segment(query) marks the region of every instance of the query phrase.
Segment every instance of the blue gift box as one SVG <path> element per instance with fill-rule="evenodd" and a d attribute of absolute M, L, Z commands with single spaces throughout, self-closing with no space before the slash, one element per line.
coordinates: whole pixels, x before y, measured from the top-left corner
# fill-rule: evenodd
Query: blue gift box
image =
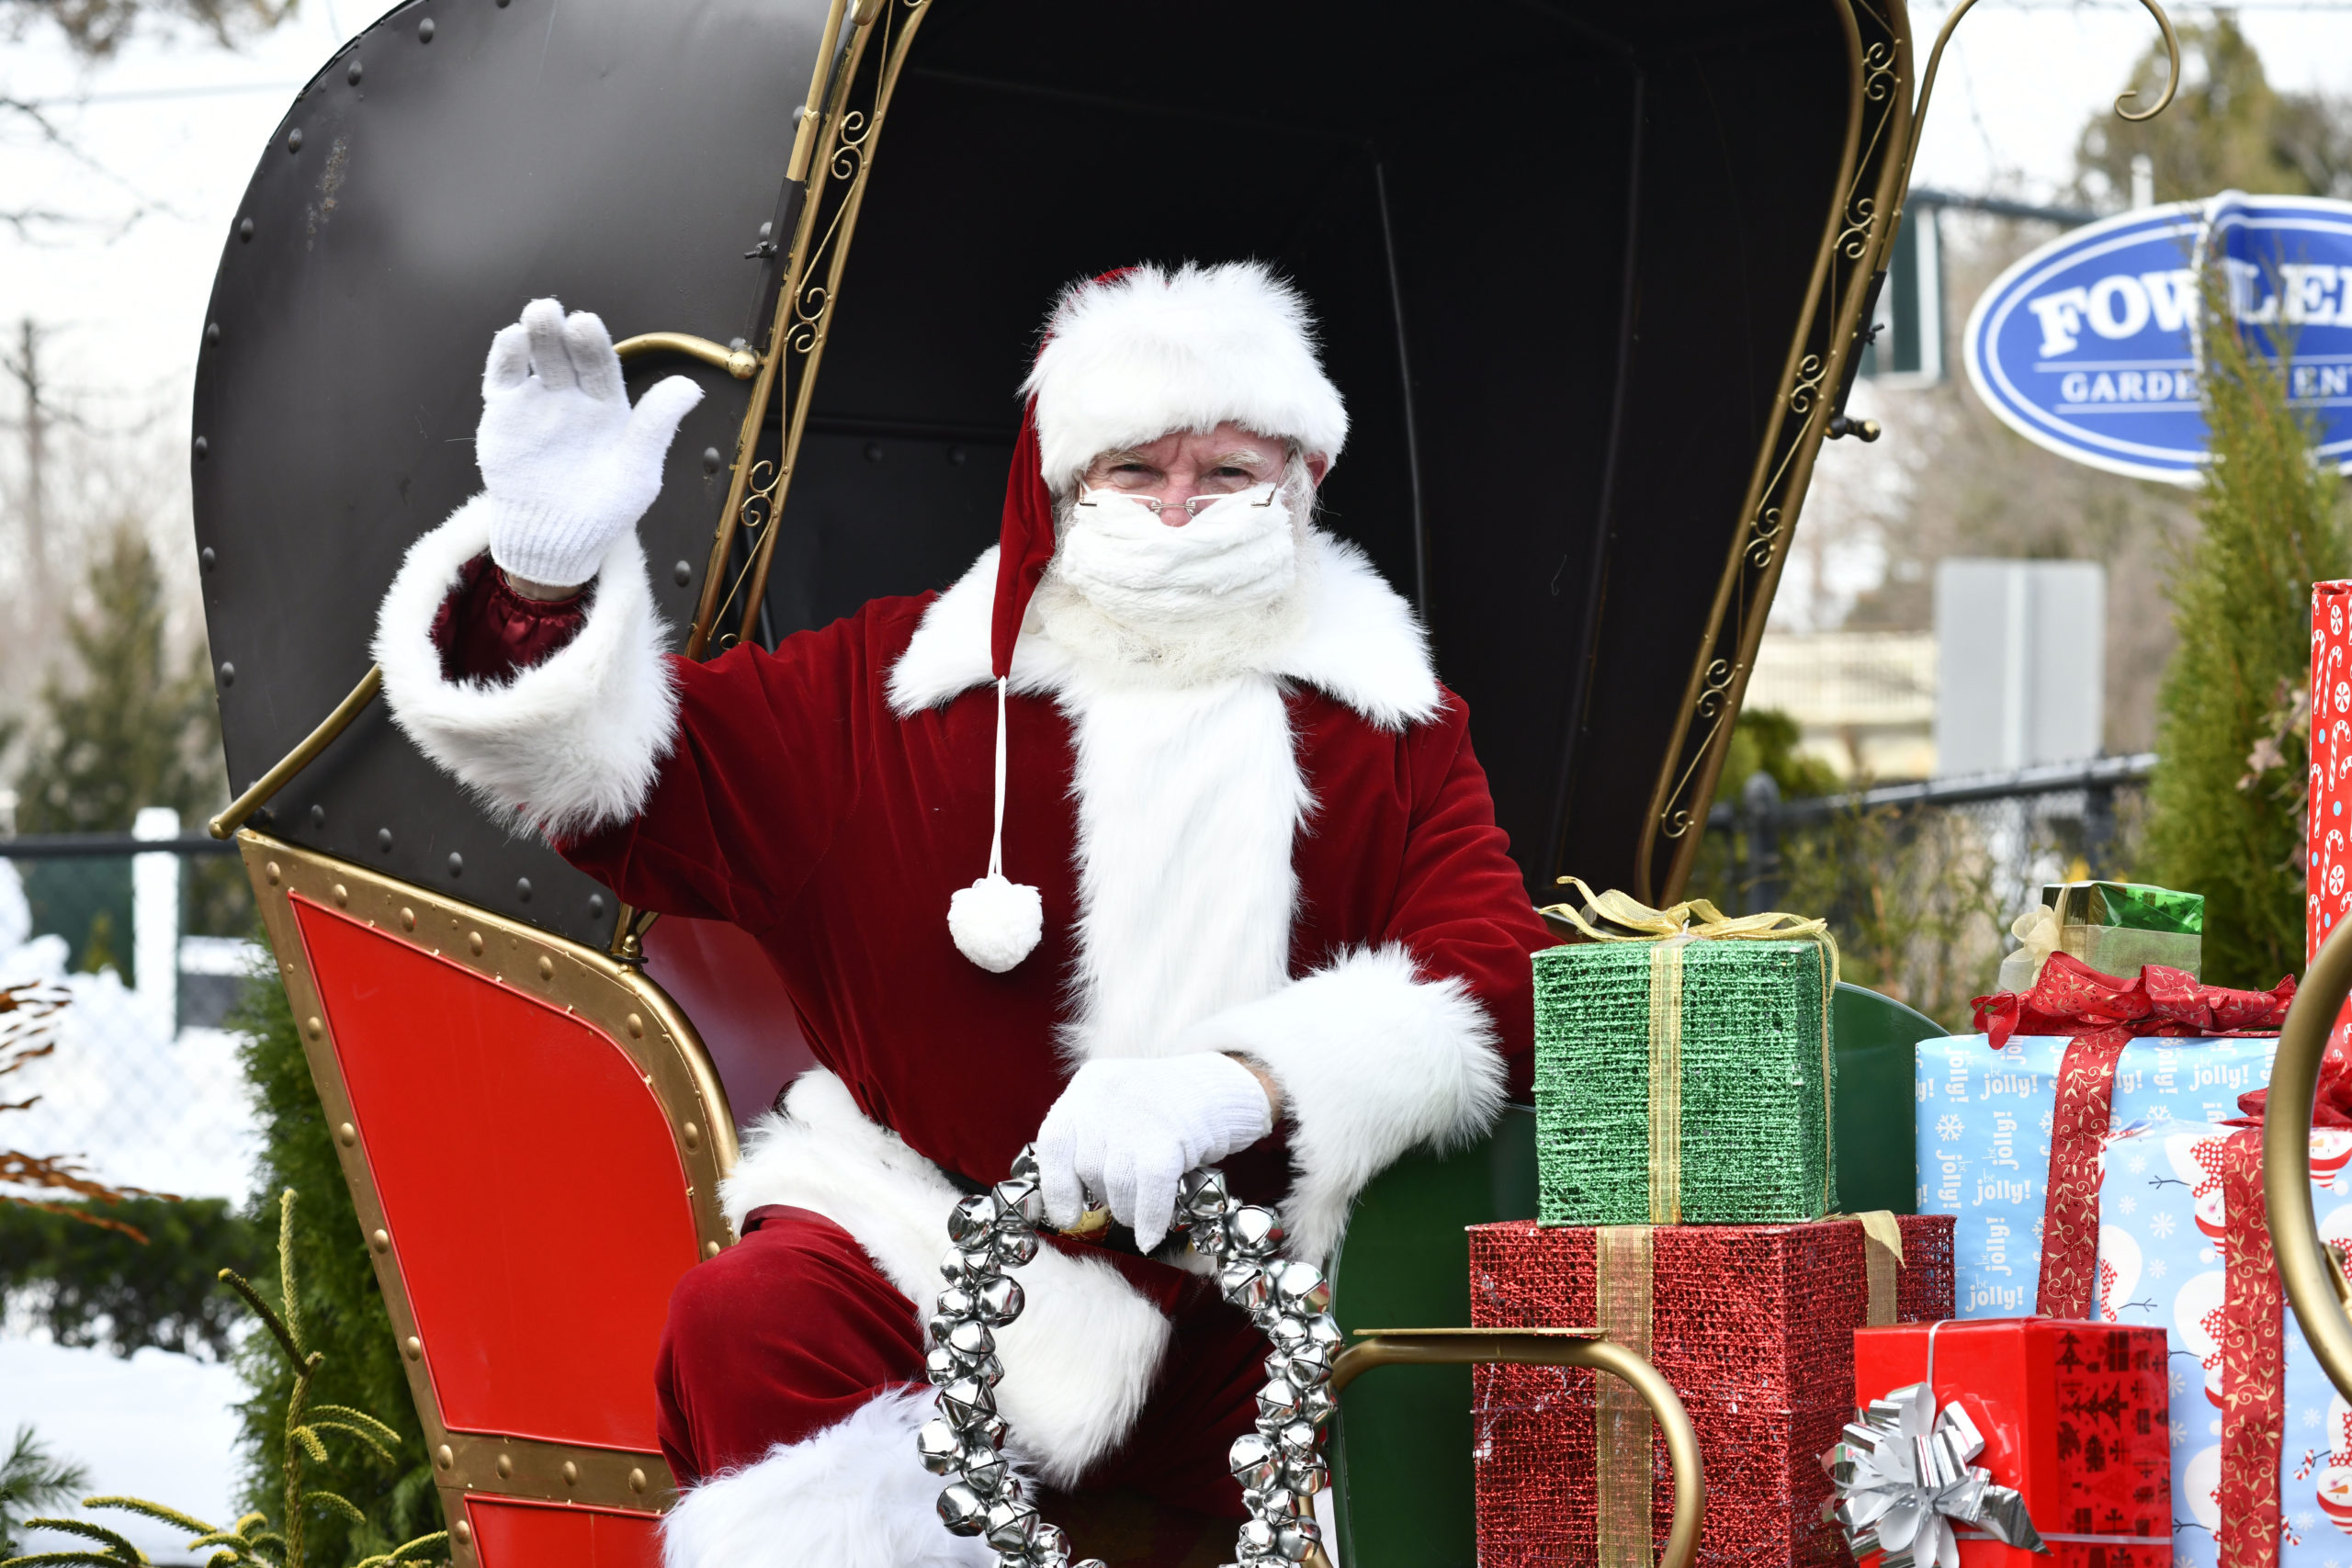
<path fill-rule="evenodd" d="M 2222 1147 L 2235 1128 L 2174 1122 L 2143 1125 L 2112 1139 L 2103 1157 L 2098 1314 L 2106 1321 L 2164 1327 L 2168 1334 L 2176 1568 L 2213 1568 L 2221 1456 L 2222 1328 L 2226 1283 Z M 2280 1568 L 2339 1568 L 2352 1554 L 2352 1411 L 2336 1394 L 2288 1313 L 2285 1323 L 2284 1429 L 2280 1458 Z M 2352 1133 L 2323 1130 L 2312 1134 L 2313 1197 L 2323 1235 L 2335 1240 L 2352 1236 Z"/>
<path fill-rule="evenodd" d="M 1917 1047 L 1915 1084 L 1919 1213 L 1955 1215 L 1956 1310 L 1962 1318 L 2031 1315 L 2036 1307 L 2041 1236 L 2059 1065 L 2070 1042 L 2063 1037 L 2015 1037 L 1996 1052 L 1983 1033 L 1923 1039 Z M 2111 1124 L 2117 1130 L 2172 1123 L 2210 1124 L 2235 1115 L 2240 1093 L 2267 1085 L 2276 1038 L 2195 1039 L 2147 1038 L 2131 1041 L 2117 1066 Z"/>

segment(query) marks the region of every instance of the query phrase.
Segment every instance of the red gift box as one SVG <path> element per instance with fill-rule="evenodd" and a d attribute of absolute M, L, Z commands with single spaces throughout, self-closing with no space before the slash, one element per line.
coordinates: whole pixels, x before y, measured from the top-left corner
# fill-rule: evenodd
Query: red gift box
<path fill-rule="evenodd" d="M 1473 1316 L 1477 1326 L 1594 1326 L 1646 1355 L 1683 1402 L 1700 1438 L 1708 1503 L 1697 1559 L 1706 1568 L 1843 1563 L 1843 1539 L 1822 1514 L 1832 1489 L 1819 1461 L 1853 1414 L 1852 1332 L 1869 1322 L 1949 1318 L 1953 1309 L 1952 1216 L 1894 1216 L 1904 1248 L 1900 1269 L 1852 1217 L 1787 1225 L 1542 1228 L 1521 1221 L 1470 1229 Z M 1610 1424 L 1631 1402 L 1589 1370 L 1482 1365 L 1474 1376 L 1478 1562 L 1483 1568 L 1654 1560 L 1671 1525 L 1672 1480 L 1663 1441 L 1645 1419 Z"/>
<path fill-rule="evenodd" d="M 2055 1568 L 2167 1568 L 2172 1552 L 2169 1402 L 2165 1330 L 2039 1317 L 1869 1327 L 1854 1335 L 1854 1384 L 1863 1403 L 1929 1381 L 1938 1410 L 1957 1402 L 1984 1438 L 1985 1449 L 1970 1462 L 1989 1472 L 1994 1483 L 2018 1490 L 2055 1561 L 1992 1540 L 1971 1540 L 1961 1526 L 1962 1568 L 2025 1568 L 2039 1562 Z"/>
<path fill-rule="evenodd" d="M 2330 581 L 2312 584 L 2309 764 L 2307 794 L 2307 963 L 2339 922 L 2352 913 L 2352 581 Z M 2342 1054 L 2352 1035 L 2352 1004 L 2348 1004 L 2335 1024 L 2329 1045 L 2330 1054 Z"/>

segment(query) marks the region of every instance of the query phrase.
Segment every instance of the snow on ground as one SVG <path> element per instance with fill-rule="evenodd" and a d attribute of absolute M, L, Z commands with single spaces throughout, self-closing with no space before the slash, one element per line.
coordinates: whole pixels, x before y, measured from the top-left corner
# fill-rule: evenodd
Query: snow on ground
<path fill-rule="evenodd" d="M 232 1407 L 244 1392 L 231 1367 L 159 1349 L 143 1349 L 126 1360 L 102 1349 L 70 1349 L 36 1337 L 0 1337 L 0 1438 L 29 1422 L 55 1454 L 87 1467 L 93 1494 L 127 1494 L 162 1502 L 213 1523 L 230 1523 L 236 1483 L 236 1419 Z M 120 1530 L 159 1564 L 197 1562 L 182 1550 L 187 1537 L 172 1528 L 123 1514 L 93 1511 L 89 1517 Z M 27 1532 L 25 1549 L 33 1551 L 65 1550 L 76 1543 L 53 1532 Z"/>

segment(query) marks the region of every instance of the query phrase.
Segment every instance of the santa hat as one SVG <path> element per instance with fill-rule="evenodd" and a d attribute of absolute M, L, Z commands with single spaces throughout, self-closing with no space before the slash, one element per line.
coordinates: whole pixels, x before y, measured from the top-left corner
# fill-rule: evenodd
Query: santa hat
<path fill-rule="evenodd" d="M 1305 453 L 1336 461 L 1349 428 L 1344 403 L 1319 364 L 1311 316 L 1301 295 L 1261 263 L 1245 262 L 1166 270 L 1150 265 L 1124 268 L 1070 286 L 1057 302 L 1024 391 L 1027 400 L 1008 477 L 990 627 L 990 657 L 998 704 L 992 840 L 988 873 L 952 897 L 948 925 L 957 947 L 971 961 L 995 973 L 1009 971 L 1028 955 L 1042 936 L 1042 903 L 1035 886 L 1012 883 L 1002 873 L 1002 822 L 1006 786 L 1005 704 L 1012 659 L 1027 605 L 1055 550 L 1053 496 L 1071 491 L 1094 457 L 1182 431 L 1205 432 L 1229 421 L 1259 434 L 1295 441 Z"/>

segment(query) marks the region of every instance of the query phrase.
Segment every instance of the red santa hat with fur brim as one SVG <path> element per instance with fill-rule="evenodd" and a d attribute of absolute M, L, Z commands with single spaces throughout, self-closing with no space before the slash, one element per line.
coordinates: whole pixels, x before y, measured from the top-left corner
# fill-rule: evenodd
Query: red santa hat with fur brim
<path fill-rule="evenodd" d="M 1011 882 L 1002 873 L 1002 820 L 1005 786 L 1004 704 L 1012 654 L 1028 603 L 1054 553 L 1053 497 L 1070 492 L 1096 456 L 1147 444 L 1178 431 L 1207 432 L 1229 421 L 1262 436 L 1294 441 L 1305 455 L 1337 460 L 1349 429 L 1344 401 L 1320 366 L 1311 314 L 1299 292 L 1261 262 L 1166 268 L 1144 264 L 1071 285 L 1056 303 L 1024 392 L 1028 402 L 1008 476 L 991 625 L 990 660 L 998 697 L 994 829 L 987 874 L 953 896 L 948 924 L 959 951 L 983 968 L 1005 973 L 1027 956 L 1042 936 L 1042 905 L 1035 887 Z"/>

